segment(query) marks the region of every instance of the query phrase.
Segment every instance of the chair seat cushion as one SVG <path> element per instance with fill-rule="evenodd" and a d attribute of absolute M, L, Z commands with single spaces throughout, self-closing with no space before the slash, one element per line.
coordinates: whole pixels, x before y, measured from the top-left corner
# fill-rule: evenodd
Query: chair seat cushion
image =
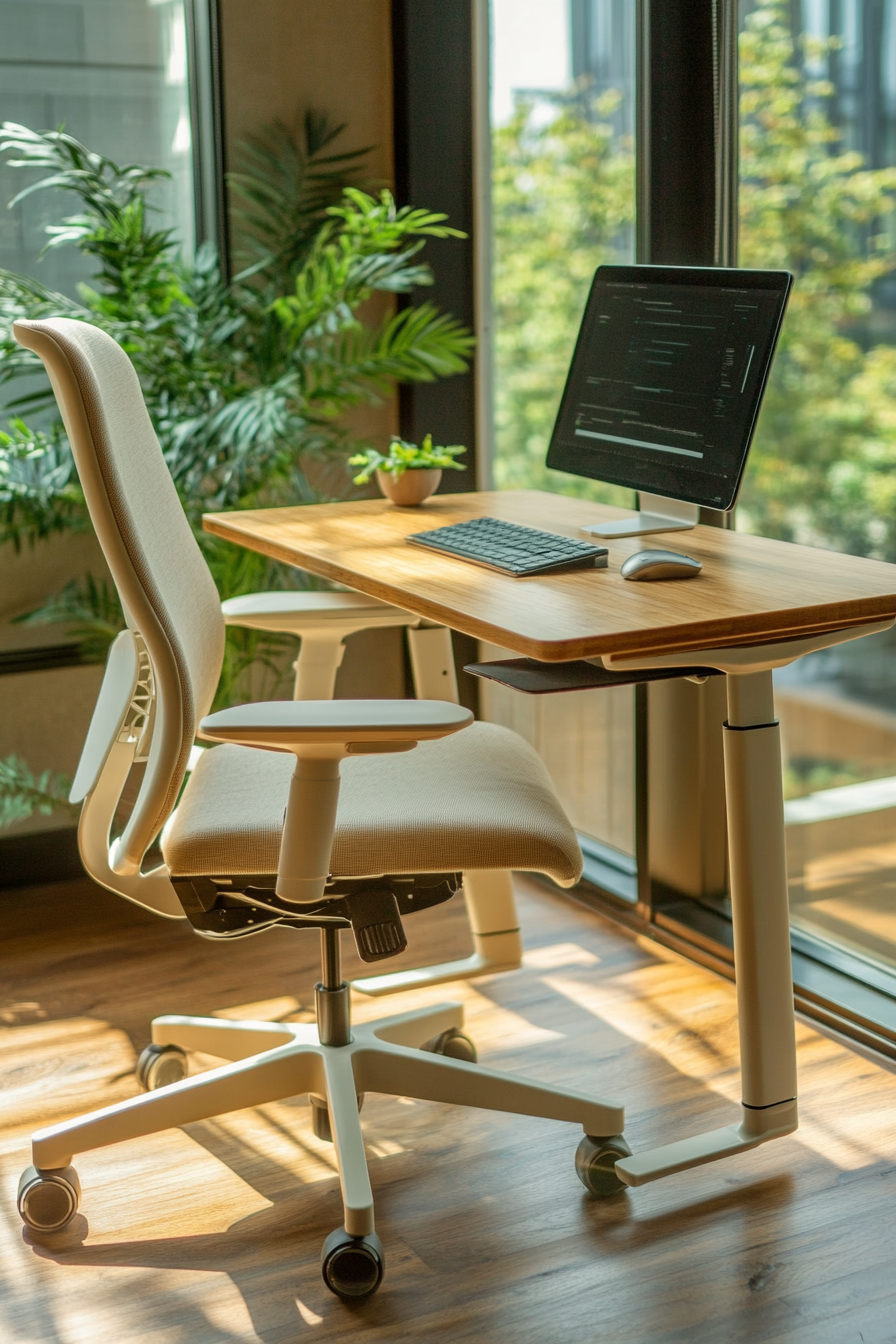
<path fill-rule="evenodd" d="M 451 737 L 419 745 L 408 753 L 344 759 L 331 871 L 340 877 L 492 869 L 516 869 L 543 872 L 563 886 L 572 886 L 582 874 L 582 853 L 539 755 L 515 733 L 496 725 L 477 723 Z M 204 751 L 163 834 L 162 850 L 172 876 L 274 874 L 277 868 L 281 832 L 294 761 L 293 755 L 227 744 Z"/>

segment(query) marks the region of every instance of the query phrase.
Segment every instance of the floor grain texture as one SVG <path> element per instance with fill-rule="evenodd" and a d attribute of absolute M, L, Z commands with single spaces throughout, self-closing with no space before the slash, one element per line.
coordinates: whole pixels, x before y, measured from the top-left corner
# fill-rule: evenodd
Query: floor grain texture
<path fill-rule="evenodd" d="M 896 1340 L 896 1255 L 892 1231 L 896 1178 L 896 1075 L 805 1024 L 798 1025 L 803 1124 L 797 1136 L 599 1204 L 585 1195 L 574 1174 L 574 1126 L 370 1095 L 362 1112 L 388 1275 L 380 1292 L 364 1306 L 346 1307 L 325 1290 L 318 1269 L 321 1240 L 342 1220 L 331 1147 L 312 1136 L 307 1100 L 291 1100 L 84 1155 L 76 1161 L 84 1189 L 81 1212 L 68 1232 L 40 1243 L 24 1234 L 14 1206 L 31 1129 L 135 1093 L 133 1066 L 154 1012 L 309 1017 L 318 949 L 316 936 L 280 932 L 225 946 L 206 944 L 180 925 L 158 920 L 85 883 L 3 894 L 0 1011 L 0 1337 L 4 1344 L 281 1344 L 302 1340 L 585 1344 L 877 1344 Z M 735 1120 L 738 1088 L 734 991 L 730 984 L 649 942 L 635 939 L 542 885 L 519 881 L 527 966 L 515 974 L 355 1004 L 359 1020 L 459 996 L 484 1063 L 625 1101 L 634 1150 Z M 408 921 L 412 960 L 439 960 L 464 951 L 464 910 L 454 902 Z"/>

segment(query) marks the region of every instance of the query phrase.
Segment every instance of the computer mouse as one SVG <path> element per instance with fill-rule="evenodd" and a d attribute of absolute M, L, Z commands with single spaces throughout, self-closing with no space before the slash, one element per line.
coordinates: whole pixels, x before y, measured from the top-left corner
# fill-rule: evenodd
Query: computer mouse
<path fill-rule="evenodd" d="M 651 549 L 638 552 L 628 557 L 621 566 L 622 575 L 626 580 L 645 581 L 695 578 L 703 568 L 701 562 L 689 556 L 665 550 Z"/>

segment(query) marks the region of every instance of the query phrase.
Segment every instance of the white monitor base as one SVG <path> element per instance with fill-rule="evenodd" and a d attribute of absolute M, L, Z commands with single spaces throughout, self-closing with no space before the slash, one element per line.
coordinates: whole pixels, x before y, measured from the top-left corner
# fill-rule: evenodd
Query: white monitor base
<path fill-rule="evenodd" d="M 699 522 L 699 506 L 676 500 L 641 492 L 639 499 L 640 510 L 627 519 L 617 522 L 600 523 L 581 527 L 583 533 L 602 537 L 617 538 L 691 529 Z"/>

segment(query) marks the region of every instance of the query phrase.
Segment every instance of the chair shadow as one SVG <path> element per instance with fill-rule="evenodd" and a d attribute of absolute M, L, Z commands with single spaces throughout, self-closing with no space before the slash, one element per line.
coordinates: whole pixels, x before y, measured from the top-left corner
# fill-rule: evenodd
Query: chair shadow
<path fill-rule="evenodd" d="M 89 1223 L 81 1214 L 64 1233 L 42 1237 L 27 1232 L 23 1235 L 37 1257 L 65 1267 L 201 1272 L 227 1275 L 243 1300 L 254 1332 L 264 1344 L 281 1344 L 327 1322 L 358 1328 L 367 1320 L 385 1333 L 416 1315 L 413 1287 L 400 1272 L 402 1255 L 396 1270 L 394 1255 L 386 1259 L 389 1276 L 375 1299 L 351 1304 L 336 1298 L 325 1286 L 320 1275 L 320 1250 L 325 1237 L 343 1220 L 337 1181 L 321 1183 L 326 1189 L 302 1187 L 299 1193 L 236 1221 L 227 1231 L 88 1245 Z M 237 1334 L 216 1332 L 204 1314 L 197 1315 L 197 1330 L 185 1329 L 190 1302 L 178 1293 L 172 1321 L 181 1337 L 202 1344 L 232 1344 Z M 153 1295 L 154 1328 L 160 1326 Z"/>

